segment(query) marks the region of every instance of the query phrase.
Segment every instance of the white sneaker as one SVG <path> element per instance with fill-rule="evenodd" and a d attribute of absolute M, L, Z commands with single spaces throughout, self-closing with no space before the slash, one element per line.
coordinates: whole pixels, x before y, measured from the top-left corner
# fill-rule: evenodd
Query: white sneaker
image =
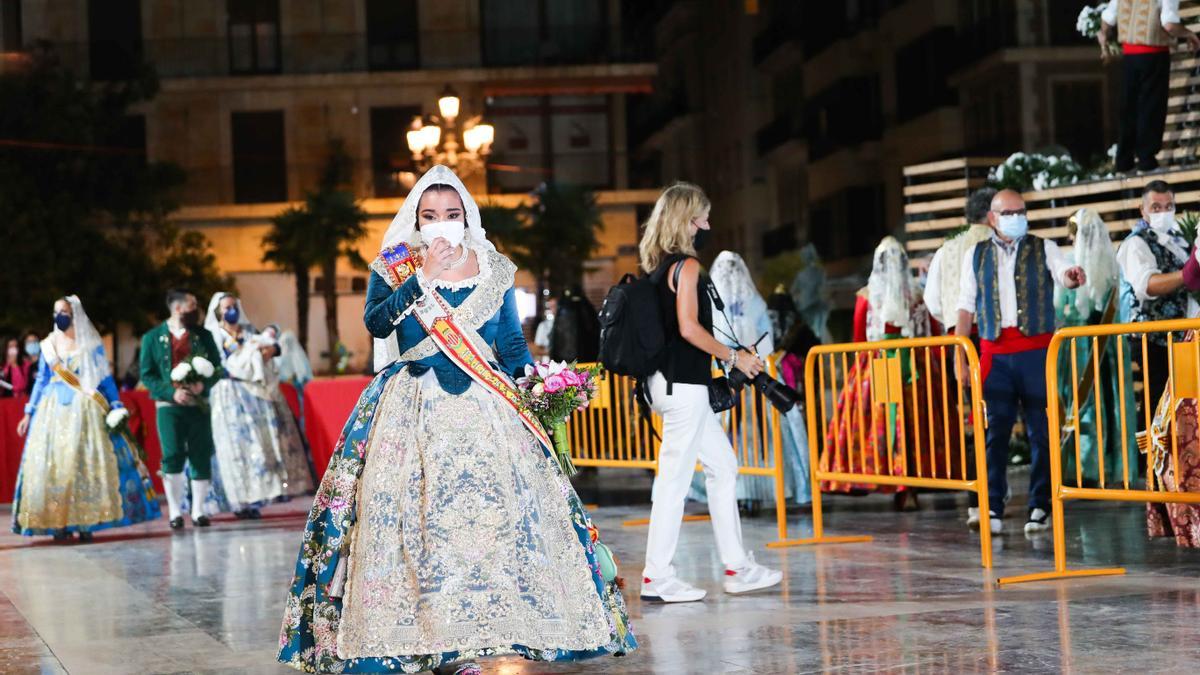
<path fill-rule="evenodd" d="M 780 583 L 782 579 L 782 572 L 757 564 L 752 553 L 747 553 L 747 563 L 743 568 L 735 570 L 727 569 L 725 573 L 724 590 L 731 594 L 745 593 L 774 586 Z"/>
<path fill-rule="evenodd" d="M 979 507 L 968 507 L 968 514 L 966 523 L 971 530 L 976 531 L 979 529 L 980 523 Z"/>
<path fill-rule="evenodd" d="M 996 535 L 1001 534 L 1003 529 L 1003 520 L 994 512 L 990 512 L 990 528 L 991 534 Z"/>
<path fill-rule="evenodd" d="M 1025 534 L 1031 534 L 1043 532 L 1050 529 L 1051 525 L 1049 515 L 1042 508 L 1035 508 L 1030 513 L 1028 521 L 1024 527 Z"/>
<path fill-rule="evenodd" d="M 688 584 L 677 577 L 673 576 L 665 579 L 653 580 L 644 576 L 641 592 L 641 599 L 645 601 L 666 603 L 691 602 L 702 600 L 706 595 L 706 591 Z"/>

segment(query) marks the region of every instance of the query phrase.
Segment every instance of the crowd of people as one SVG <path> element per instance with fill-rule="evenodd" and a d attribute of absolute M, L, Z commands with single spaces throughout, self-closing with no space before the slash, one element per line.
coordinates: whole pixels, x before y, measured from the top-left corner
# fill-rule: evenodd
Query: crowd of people
<path fill-rule="evenodd" d="M 450 169 L 436 166 L 418 181 L 385 234 L 379 257 L 372 263 L 363 323 L 374 339 L 375 373 L 351 413 L 323 478 L 314 475 L 304 440 L 279 387 L 280 380 L 305 381 L 313 376 L 295 339 L 273 324 L 257 330 L 236 294 L 216 293 L 202 315 L 196 296 L 180 289 L 167 294 L 168 318 L 140 340 L 140 379 L 156 406 L 169 527 L 206 527 L 220 510 L 253 519 L 265 503 L 315 491 L 286 605 L 278 658 L 307 671 L 388 672 L 450 667 L 469 675 L 482 657 L 516 653 L 535 660 L 576 660 L 637 649 L 614 564 L 539 423 L 523 410 L 513 384 L 533 361 L 516 309 L 515 266 L 488 241 L 474 199 Z M 1199 315 L 1200 263 L 1177 224 L 1171 186 L 1155 179 L 1143 190 L 1141 220 L 1116 251 L 1098 214 L 1082 208 L 1070 220 L 1071 254 L 1030 232 L 1021 194 L 984 188 L 968 198 L 965 226 L 922 265 L 912 265 L 903 244 L 889 236 L 877 246 L 867 286 L 857 296 L 852 339 L 873 342 L 941 334 L 969 335 L 978 345 L 987 418 L 988 515 L 969 508 L 968 524 L 1000 533 L 1011 493 L 1007 480 L 1011 435 L 1019 416 L 1032 451 L 1026 533 L 1048 528 L 1049 468 L 1045 367 L 1051 335 L 1061 326 L 1193 317 Z M 738 503 L 771 500 L 774 484 L 738 476 L 736 443 L 765 443 L 763 419 L 751 420 L 751 432 L 731 439 L 713 396 L 713 366 L 800 387 L 807 354 L 828 332 L 820 266 L 810 259 L 792 285 L 763 297 L 739 254 L 723 250 L 707 271 L 696 258 L 711 234 L 708 199 L 699 187 L 681 182 L 664 189 L 648 219 L 640 247 L 641 266 L 655 293 L 665 347 L 644 387 L 646 402 L 663 418 L 640 595 L 647 602 L 696 602 L 707 593 L 678 576 L 674 559 L 688 495 L 707 501 L 727 594 L 759 591 L 780 584 L 782 573 L 758 563 L 743 543 Z M 75 295 L 55 302 L 52 332 L 45 339 L 8 340 L 3 380 L 31 397 L 17 431 L 27 438 L 13 508 L 14 532 L 66 539 L 162 516 L 99 335 Z M 1092 347 L 1100 357 L 1101 399 L 1064 400 L 1078 411 L 1081 432 L 1078 474 L 1090 485 L 1127 466 L 1156 472 L 1164 483 L 1200 490 L 1200 442 L 1195 401 L 1171 398 L 1167 344 L 1154 333 L 1149 342 L 1102 340 L 1073 353 L 1077 372 L 1088 372 Z M 824 430 L 827 442 L 882 444 L 898 433 L 915 440 L 932 474 L 961 472 L 957 414 L 936 406 L 907 412 L 873 419 L 841 414 Z M 1148 431 L 1161 448 L 1168 408 L 1192 422 L 1176 468 L 1166 454 L 1139 465 L 1134 428 L 1114 421 L 1140 419 L 1133 378 L 1144 361 L 1146 386 L 1159 403 Z M 560 298 L 551 325 L 536 331 L 555 348 L 585 360 L 600 330 L 587 327 L 590 306 L 580 291 Z M 807 430 L 799 407 L 780 411 L 787 497 L 802 506 L 811 495 Z M 1150 531 L 1200 545 L 1196 506 L 1176 505 L 1150 512 Z M 836 407 L 870 398 L 869 368 L 859 359 L 834 397 Z M 907 366 L 904 384 L 969 377 L 960 361 L 944 374 L 938 362 Z M 819 490 L 860 494 L 881 487 L 828 481 Z M 1064 397 L 1091 390 L 1062 375 Z M 826 470 L 840 472 L 838 453 L 825 453 Z M 863 460 L 895 456 L 864 448 Z"/>
<path fill-rule="evenodd" d="M 215 294 L 203 319 L 193 294 L 176 289 L 166 295 L 169 318 L 143 336 L 139 353 L 141 383 L 155 403 L 158 436 L 162 449 L 162 476 L 170 528 L 183 529 L 185 509 L 196 527 L 208 527 L 215 512 L 233 512 L 240 518 L 259 518 L 261 505 L 313 490 L 314 476 L 308 453 L 295 417 L 279 389 L 281 378 L 300 384 L 312 375 L 299 344 L 273 324 L 259 331 L 248 320 L 239 300 L 230 293 Z M 44 340 L 29 332 L 24 340 L 10 340 L 3 376 L 7 393 L 29 397 L 16 432 L 25 439 L 13 503 L 13 532 L 25 535 L 51 535 L 56 540 L 90 540 L 96 531 L 160 518 L 160 506 L 140 447 L 129 429 L 129 411 L 125 408 L 102 340 L 78 297 L 71 295 L 55 301 L 52 316 L 53 329 Z"/>
<path fill-rule="evenodd" d="M 1025 533 L 1035 534 L 1050 528 L 1050 480 L 1046 374 L 1047 350 L 1054 332 L 1061 327 L 1198 318 L 1200 307 L 1192 293 L 1200 288 L 1200 261 L 1177 221 L 1174 190 L 1164 180 L 1149 180 L 1142 193 L 1141 218 L 1115 250 L 1109 228 L 1095 211 L 1080 209 L 1067 222 L 1073 250 L 1065 254 L 1055 242 L 1029 233 L 1025 204 L 1018 192 L 983 188 L 968 197 L 965 215 L 968 225 L 951 235 L 925 264 L 911 265 L 903 246 L 889 236 L 876 249 L 869 284 L 859 295 L 854 324 L 855 341 L 873 341 L 947 333 L 970 336 L 980 353 L 980 377 L 987 416 L 986 447 L 990 514 L 980 514 L 974 502 L 968 509 L 967 524 L 976 529 L 984 520 L 993 533 L 1001 533 L 1012 492 L 1007 477 L 1014 426 L 1020 418 L 1030 452 L 1030 476 Z M 1200 445 L 1193 425 L 1179 425 L 1180 468 L 1166 452 L 1143 462 L 1138 454 L 1137 432 L 1146 430 L 1146 416 L 1134 382 L 1140 380 L 1154 403 L 1151 449 L 1164 447 L 1170 408 L 1176 408 L 1177 419 L 1194 419 L 1196 408 L 1190 399 L 1173 400 L 1168 378 L 1172 364 L 1165 331 L 1149 331 L 1146 341 L 1121 337 L 1080 343 L 1060 357 L 1058 388 L 1072 434 L 1078 421 L 1079 467 L 1073 453 L 1065 453 L 1063 473 L 1082 480 L 1081 488 L 1115 483 L 1128 466 L 1134 482 L 1146 471 L 1154 471 L 1162 483 L 1200 490 Z M 1200 546 L 1199 510 L 1184 504 L 1150 508 L 1150 532 L 1174 535 L 1182 545 Z M 854 368 L 839 406 L 870 389 L 869 375 Z M 944 439 L 926 438 L 913 445 L 927 449 L 926 466 L 936 466 L 940 443 L 956 443 L 957 432 Z M 827 428 L 831 445 L 839 434 L 846 443 L 859 433 L 847 419 Z M 868 486 L 830 484 L 822 488 L 854 492 Z M 957 361 L 953 376 L 969 382 L 964 362 Z M 931 375 L 938 382 L 940 374 L 912 372 L 907 384 Z M 869 443 L 881 442 L 883 430 L 865 435 Z M 932 411 L 942 429 L 940 409 Z M 1094 381 L 1097 359 L 1101 379 Z M 920 436 L 920 428 L 902 432 Z M 965 422 L 951 418 L 950 427 Z"/>

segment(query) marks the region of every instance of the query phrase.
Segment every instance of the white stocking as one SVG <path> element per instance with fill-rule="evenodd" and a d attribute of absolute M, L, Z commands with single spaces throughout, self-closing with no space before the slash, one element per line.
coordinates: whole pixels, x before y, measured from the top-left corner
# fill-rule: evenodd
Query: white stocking
<path fill-rule="evenodd" d="M 165 492 L 168 506 L 169 518 L 172 520 L 181 516 L 181 504 L 184 498 L 185 488 L 185 476 L 181 473 L 163 475 Z"/>

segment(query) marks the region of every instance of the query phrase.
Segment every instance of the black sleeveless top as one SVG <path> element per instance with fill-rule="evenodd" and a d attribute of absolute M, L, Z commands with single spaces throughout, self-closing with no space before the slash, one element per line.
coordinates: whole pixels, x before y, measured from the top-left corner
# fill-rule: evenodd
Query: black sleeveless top
<path fill-rule="evenodd" d="M 672 265 L 688 260 L 688 256 L 676 254 L 667 257 L 660 265 L 656 273 L 660 305 L 662 309 L 666 339 L 666 351 L 661 372 L 668 383 L 677 383 L 706 385 L 712 380 L 712 357 L 687 341 L 681 336 L 677 316 L 677 294 L 671 288 Z M 710 333 L 713 329 L 713 307 L 708 290 L 712 283 L 706 272 L 701 268 L 697 289 L 698 322 Z"/>

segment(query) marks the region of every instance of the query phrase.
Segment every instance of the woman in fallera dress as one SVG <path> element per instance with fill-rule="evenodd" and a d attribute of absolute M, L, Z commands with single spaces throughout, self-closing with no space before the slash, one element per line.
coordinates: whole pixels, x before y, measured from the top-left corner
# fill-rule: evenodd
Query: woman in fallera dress
<path fill-rule="evenodd" d="M 478 673 L 476 658 L 515 653 L 532 660 L 565 661 L 627 653 L 637 648 L 613 569 L 598 552 L 595 528 L 546 444 L 544 432 L 508 402 L 514 376 L 532 361 L 519 324 L 513 287 L 516 267 L 486 240 L 477 205 L 451 170 L 437 165 L 417 182 L 385 235 L 381 254 L 372 265 L 364 320 L 375 339 L 376 378 L 366 387 L 344 429 L 317 493 L 305 532 L 281 630 L 279 661 L 308 672 L 414 672 L 447 667 L 457 673 Z"/>
<path fill-rule="evenodd" d="M 211 415 L 214 446 L 213 481 L 208 511 L 232 511 L 240 518 L 260 518 L 259 506 L 279 497 L 302 494 L 312 489 L 312 481 L 297 428 L 289 410 L 284 418 L 276 406 L 278 378 L 273 361 L 278 343 L 255 332 L 238 297 L 219 291 L 210 302 L 205 323 L 219 349 L 222 360 L 222 376 L 211 392 Z"/>
<path fill-rule="evenodd" d="M 69 296 L 54 303 L 54 331 L 42 341 L 34 391 L 16 432 L 26 437 L 13 505 L 13 532 L 25 535 L 53 535 L 56 540 L 67 540 L 76 532 L 80 541 L 91 541 L 93 532 L 159 518 L 160 510 L 148 473 L 124 434 L 110 431 L 106 418 L 111 411 L 123 409 L 101 338 L 86 315 L 78 296 Z"/>

